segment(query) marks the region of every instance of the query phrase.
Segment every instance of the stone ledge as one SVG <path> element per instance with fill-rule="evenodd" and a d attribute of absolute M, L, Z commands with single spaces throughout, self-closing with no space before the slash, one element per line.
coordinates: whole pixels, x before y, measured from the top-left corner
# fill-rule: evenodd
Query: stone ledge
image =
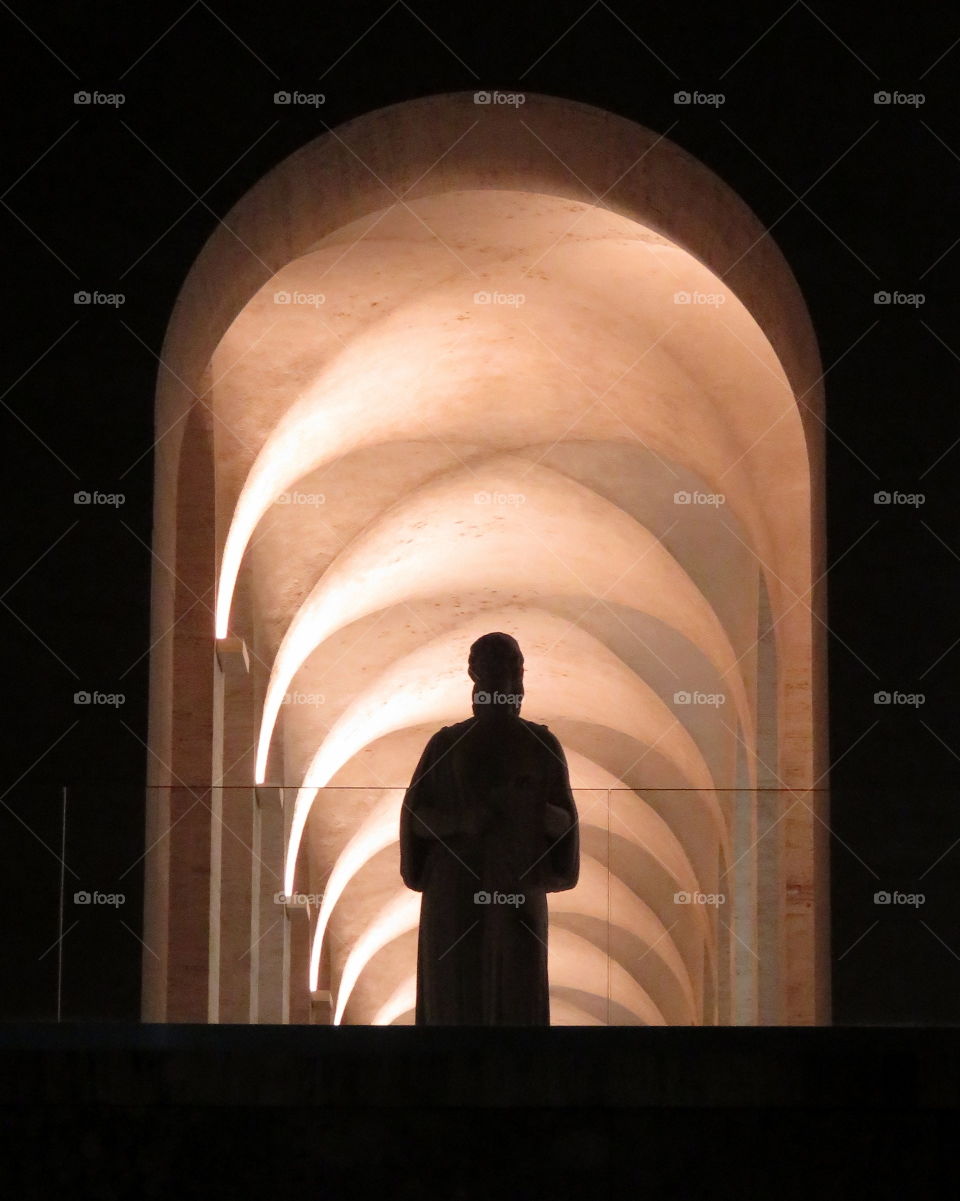
<path fill-rule="evenodd" d="M 942 1108 L 960 1105 L 960 1029 L 861 1028 L 690 1029 L 686 1028 L 419 1029 L 412 1027 L 233 1026 L 34 1023 L 0 1027 L 0 1106 L 86 1105 L 293 1106 L 312 1108 L 653 1108 Z"/>

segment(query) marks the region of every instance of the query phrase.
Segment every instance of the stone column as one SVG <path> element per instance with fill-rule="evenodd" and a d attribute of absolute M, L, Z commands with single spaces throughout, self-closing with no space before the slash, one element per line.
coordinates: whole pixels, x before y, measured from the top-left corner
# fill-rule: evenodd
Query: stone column
<path fill-rule="evenodd" d="M 224 678 L 219 644 L 217 644 L 213 664 L 212 703 L 210 826 L 210 867 L 209 904 L 208 1023 L 216 1024 L 219 1020 L 221 919 L 221 889 L 223 810 L 223 732 Z"/>
<path fill-rule="evenodd" d="M 723 923 L 718 927 L 717 946 L 718 980 L 716 1003 L 716 1024 L 722 1026 L 734 1025 L 734 962 L 728 918 L 725 914 Z M 722 888 L 730 890 L 730 874 L 725 875 L 721 872 L 719 876 Z M 710 1016 L 704 1013 L 704 1025 L 714 1024 Z"/>
<path fill-rule="evenodd" d="M 252 873 L 255 798 L 253 783 L 253 744 L 254 732 L 252 684 L 247 647 L 241 638 L 227 638 L 218 642 L 218 661 L 221 673 L 222 711 L 222 787 L 216 791 L 221 820 L 213 831 L 220 855 L 216 875 L 219 885 L 217 968 L 220 986 L 216 1009 L 209 1020 L 243 1024 L 250 1020 L 250 972 Z"/>
<path fill-rule="evenodd" d="M 284 906 L 275 900 L 282 889 L 282 865 L 285 851 L 283 821 L 283 790 L 278 787 L 256 786 L 259 822 L 259 879 L 256 897 L 258 913 L 256 972 L 257 1010 L 256 1021 L 262 1024 L 279 1024 L 283 1023 L 287 935 L 287 925 Z"/>
<path fill-rule="evenodd" d="M 248 1020 L 251 1025 L 259 1022 L 260 927 L 261 907 L 259 902 L 261 886 L 262 825 L 260 793 L 255 787 L 253 791 L 251 856 L 249 888 L 250 903 L 249 924 L 249 947 L 246 957 L 249 1001 Z"/>
<path fill-rule="evenodd" d="M 284 759 L 282 739 L 282 722 L 278 722 L 269 757 L 269 781 L 255 787 L 254 838 L 254 857 L 251 873 L 251 1021 L 263 1024 L 279 1024 L 283 1022 L 285 953 L 288 938 L 284 907 L 276 899 L 283 889 L 283 868 L 285 852 L 284 800 L 292 803 L 296 792 L 282 789 Z M 254 730 L 259 731 L 261 698 L 265 695 L 272 653 L 257 640 L 257 623 L 255 613 L 251 626 L 254 636 L 251 651 L 251 671 L 254 695 Z"/>
<path fill-rule="evenodd" d="M 784 791 L 777 776 L 778 752 L 778 702 L 776 632 L 771 627 L 770 605 L 762 575 L 759 584 L 757 699 L 758 764 L 757 770 L 758 904 L 758 953 L 760 957 L 758 1020 L 761 1025 L 780 1025 L 786 1021 L 784 990 L 786 950 L 784 932 L 786 900 L 784 874 L 784 842 L 786 823 L 781 819 L 792 800 Z"/>
<path fill-rule="evenodd" d="M 290 1024 L 309 1024 L 311 1020 L 311 997 L 308 978 L 309 968 L 311 928 L 311 917 L 316 911 L 315 906 L 304 906 L 288 908 L 289 957 L 288 990 L 289 995 L 287 1019 Z"/>
<path fill-rule="evenodd" d="M 215 564 L 212 443 L 209 412 L 197 402 L 186 421 L 178 471 L 176 562 L 167 566 L 175 575 L 175 623 L 172 630 L 171 751 L 168 825 L 158 833 L 166 843 L 168 900 L 165 993 L 160 1020 L 175 1022 L 206 1022 L 209 1013 L 210 963 L 211 784 L 213 768 L 212 753 L 216 701 L 215 696 L 214 623 L 211 611 Z"/>
<path fill-rule="evenodd" d="M 732 923 L 733 938 L 731 943 L 734 971 L 733 1024 L 740 1026 L 756 1025 L 758 1021 L 758 976 L 759 958 L 757 931 L 757 850 L 756 793 L 750 789 L 747 768 L 747 753 L 738 742 L 737 777 L 732 834 L 734 867 L 726 878 L 733 886 L 733 896 L 724 907 L 726 914 L 725 920 Z"/>

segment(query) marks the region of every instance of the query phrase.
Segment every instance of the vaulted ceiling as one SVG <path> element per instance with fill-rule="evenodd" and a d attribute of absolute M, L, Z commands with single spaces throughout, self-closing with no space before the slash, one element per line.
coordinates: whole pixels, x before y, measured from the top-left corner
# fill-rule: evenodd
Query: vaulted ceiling
<path fill-rule="evenodd" d="M 761 573 L 775 611 L 808 588 L 809 475 L 800 412 L 784 370 L 759 326 L 731 289 L 688 252 L 639 223 L 599 206 L 535 192 L 451 190 L 388 206 L 332 232 L 272 276 L 230 325 L 210 363 L 210 390 L 215 416 L 218 522 L 224 544 L 217 601 L 218 634 L 237 627 L 240 596 L 247 638 L 264 673 L 256 777 L 282 783 L 292 808 L 284 885 L 325 893 L 312 944 L 311 985 L 332 988 L 338 1022 L 410 1022 L 419 898 L 399 882 L 397 836 L 401 794 L 430 732 L 470 715 L 466 648 L 481 633 L 501 629 L 517 637 L 526 658 L 524 717 L 550 724 L 566 748 L 583 828 L 583 872 L 577 889 L 551 897 L 550 969 L 553 1022 L 701 1022 L 717 949 L 716 915 L 673 902 L 677 890 L 713 891 L 730 857 L 730 815 L 722 791 L 736 786 L 738 747 L 755 748 L 757 601 Z"/>

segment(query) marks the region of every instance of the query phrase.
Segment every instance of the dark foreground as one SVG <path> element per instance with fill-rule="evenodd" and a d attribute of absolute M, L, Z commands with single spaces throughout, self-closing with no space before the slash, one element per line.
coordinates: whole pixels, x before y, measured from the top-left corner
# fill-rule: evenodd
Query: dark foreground
<path fill-rule="evenodd" d="M 817 1198 L 935 1196 L 957 1179 L 955 1140 L 960 1084 L 960 1029 L 796 1029 L 716 1030 L 623 1028 L 526 1030 L 21 1024 L 0 1027 L 0 1105 L 3 1139 L 0 1173 L 6 1197 L 214 1197 L 354 1198 L 520 1201 L 554 1198 Z"/>

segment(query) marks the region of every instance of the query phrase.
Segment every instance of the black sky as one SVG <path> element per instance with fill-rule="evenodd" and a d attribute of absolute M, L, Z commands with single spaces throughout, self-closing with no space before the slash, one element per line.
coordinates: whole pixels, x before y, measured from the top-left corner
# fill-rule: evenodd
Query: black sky
<path fill-rule="evenodd" d="M 0 216 L 8 312 L 0 385 L 5 475 L 2 571 L 6 703 L 1 776 L 6 945 L 2 1015 L 47 1018 L 56 1014 L 61 789 L 70 788 L 66 925 L 63 949 L 65 1017 L 137 1017 L 141 886 L 134 869 L 143 841 L 154 384 L 165 327 L 182 279 L 219 218 L 274 164 L 326 129 L 387 104 L 438 92 L 494 88 L 545 93 L 597 105 L 665 133 L 727 181 L 771 230 L 805 293 L 826 368 L 827 413 L 834 1004 L 838 1023 L 939 1023 L 960 1019 L 960 848 L 957 603 L 960 560 L 954 480 L 960 460 L 960 345 L 956 276 L 960 261 L 960 130 L 956 102 L 960 17 L 940 4 L 877 3 L 869 26 L 850 8 L 811 2 L 732 6 L 665 3 L 438 4 L 429 0 L 315 5 L 183 2 L 1 7 L 5 131 Z M 123 912 L 77 911 L 68 898 L 77 887 L 126 892 Z M 276 107 L 274 92 L 293 89 L 326 94 L 320 110 Z M 877 908 L 878 889 L 924 893 L 920 909 Z M 124 693 L 120 709 L 74 705 L 77 690 Z M 678 90 L 723 93 L 721 108 L 676 106 Z M 876 506 L 879 490 L 924 494 L 923 506 Z M 75 305 L 77 291 L 124 294 L 123 307 Z M 874 692 L 923 693 L 922 706 L 876 706 Z M 124 494 L 123 507 L 75 505 L 75 492 Z M 124 94 L 123 106 L 74 104 L 76 91 Z M 924 294 L 921 306 L 874 304 L 877 291 Z M 923 95 L 923 104 L 876 105 L 876 91 Z"/>

